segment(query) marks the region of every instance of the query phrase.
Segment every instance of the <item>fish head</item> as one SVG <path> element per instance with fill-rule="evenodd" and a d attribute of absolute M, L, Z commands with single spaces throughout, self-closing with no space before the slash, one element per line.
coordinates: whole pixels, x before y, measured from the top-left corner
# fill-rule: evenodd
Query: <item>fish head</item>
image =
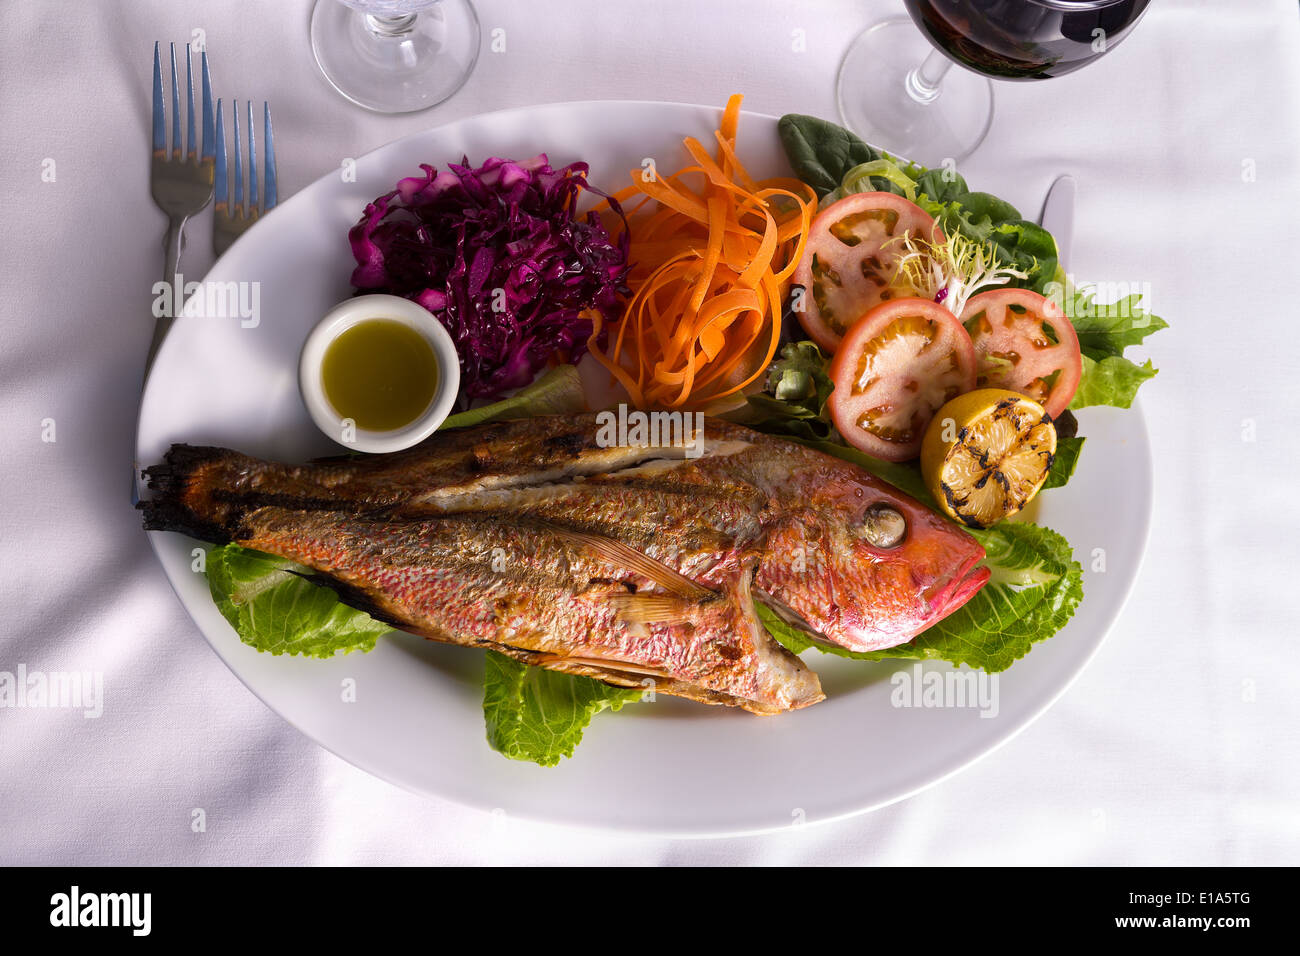
<path fill-rule="evenodd" d="M 835 468 L 801 483 L 804 507 L 774 528 L 757 585 L 828 641 L 854 651 L 871 651 L 906 642 L 964 605 L 989 580 L 989 568 L 977 567 L 986 553 L 973 537 L 908 496 L 859 469 Z"/>

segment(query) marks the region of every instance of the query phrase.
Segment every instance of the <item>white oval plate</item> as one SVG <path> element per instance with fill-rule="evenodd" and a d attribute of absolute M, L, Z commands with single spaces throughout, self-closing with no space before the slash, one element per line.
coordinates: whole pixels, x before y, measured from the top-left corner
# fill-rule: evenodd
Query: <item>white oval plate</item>
<path fill-rule="evenodd" d="M 202 575 L 191 570 L 193 541 L 176 534 L 151 534 L 152 543 L 176 592 L 215 651 L 253 692 L 307 736 L 352 763 L 403 788 L 521 817 L 595 827 L 686 835 L 736 834 L 843 817 L 895 802 L 958 771 L 1016 734 L 1059 697 L 1092 656 L 1122 608 L 1146 546 L 1151 498 L 1151 470 L 1145 425 L 1139 410 L 1090 409 L 1079 416 L 1088 446 L 1070 486 L 1044 494 L 1040 520 L 1067 536 L 1087 568 L 1095 548 L 1105 548 L 1105 573 L 1086 572 L 1084 601 L 1069 626 L 998 677 L 997 716 L 983 716 L 977 707 L 909 708 L 891 706 L 891 675 L 913 664 L 864 664 L 808 652 L 808 660 L 822 676 L 829 699 L 803 711 L 769 719 L 665 697 L 596 718 L 573 758 L 550 770 L 504 759 L 486 744 L 481 705 L 482 654 L 399 634 L 382 640 L 372 653 L 322 661 L 264 655 L 242 644 L 214 606 Z M 522 158 L 546 151 L 556 166 L 584 159 L 596 186 L 617 190 L 647 157 L 666 170 L 684 164 L 683 135 L 711 142 L 719 110 L 680 104 L 604 101 L 528 107 L 471 118 L 395 141 L 358 160 L 355 183 L 332 172 L 288 200 L 237 242 L 206 277 L 208 282 L 258 283 L 260 321 L 248 328 L 237 318 L 183 317 L 165 341 L 144 395 L 137 449 L 139 463 L 156 463 L 172 441 L 215 444 L 290 462 L 338 451 L 313 425 L 298 395 L 295 361 L 307 333 L 329 308 L 349 295 L 353 262 L 345 235 L 367 203 L 424 162 L 439 166 L 466 156 L 475 164 L 492 155 Z M 740 126 L 740 154 L 753 174 L 789 174 L 772 117 L 745 113 Z M 356 701 L 342 702 L 340 682 L 355 679 Z"/>

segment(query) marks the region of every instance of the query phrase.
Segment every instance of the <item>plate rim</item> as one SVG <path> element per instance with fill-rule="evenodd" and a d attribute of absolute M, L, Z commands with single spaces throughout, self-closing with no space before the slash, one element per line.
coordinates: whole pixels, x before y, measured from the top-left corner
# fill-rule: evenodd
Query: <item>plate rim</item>
<path fill-rule="evenodd" d="M 1095 658 L 1129 604 L 1147 558 L 1153 521 L 1154 467 L 1149 429 L 1138 398 L 1126 412 L 1134 420 L 1141 439 L 1139 453 L 1143 507 L 1141 525 L 1136 538 L 1137 560 L 1087 653 L 1069 666 L 1068 676 L 1014 727 L 950 767 L 889 798 L 806 820 L 807 826 L 821 827 L 859 817 L 909 799 L 958 775 L 1013 740 L 1051 709 L 1071 688 Z M 483 806 L 457 795 L 426 790 L 397 779 L 362 758 L 346 756 L 284 714 L 250 683 L 226 658 L 191 613 L 160 552 L 164 532 L 145 532 L 165 579 L 195 629 L 226 668 L 279 719 L 319 747 L 352 766 L 406 792 L 482 812 Z M 584 821 L 515 809 L 510 816 L 525 821 L 593 832 L 652 836 L 668 839 L 704 840 L 763 835 L 789 830 L 790 823 L 777 823 L 767 826 L 720 829 L 708 825 L 693 829 L 626 823 L 605 819 Z M 722 107 L 687 102 L 645 99 L 588 99 L 502 107 L 417 129 L 372 148 L 356 157 L 357 162 L 401 144 L 457 125 L 547 109 L 609 108 L 613 106 L 664 107 L 721 114 Z M 139 477 L 141 462 L 141 423 L 149 406 L 150 386 L 157 380 L 151 373 L 143 391 L 136 418 L 133 453 L 138 487 L 144 489 Z M 277 205 L 276 210 L 306 203 L 309 190 L 336 174 L 327 170 Z M 203 275 L 203 283 L 256 231 L 255 226 L 239 237 L 223 255 L 216 258 Z M 781 117 L 759 111 L 742 109 L 740 114 L 777 124 Z M 159 359 L 172 342 L 177 337 L 169 335 L 160 348 Z"/>

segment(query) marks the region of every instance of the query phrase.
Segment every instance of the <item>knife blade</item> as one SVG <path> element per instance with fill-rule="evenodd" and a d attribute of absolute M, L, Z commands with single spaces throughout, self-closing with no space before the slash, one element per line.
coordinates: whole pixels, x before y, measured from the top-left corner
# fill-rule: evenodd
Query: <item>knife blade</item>
<path fill-rule="evenodd" d="M 1068 272 L 1068 265 L 1072 243 L 1076 192 L 1076 181 L 1072 175 L 1063 174 L 1053 182 L 1045 198 L 1039 221 L 1040 225 L 1054 236 L 1058 250 L 1058 260 L 1062 270 Z"/>

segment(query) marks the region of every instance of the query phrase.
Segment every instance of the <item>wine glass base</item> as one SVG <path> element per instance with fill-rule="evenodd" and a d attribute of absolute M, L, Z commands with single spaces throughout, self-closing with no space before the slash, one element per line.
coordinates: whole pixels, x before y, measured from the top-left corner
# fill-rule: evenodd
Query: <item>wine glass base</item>
<path fill-rule="evenodd" d="M 936 97 L 926 104 L 909 94 L 907 78 L 935 49 L 908 17 L 887 19 L 868 28 L 852 42 L 842 62 L 837 81 L 837 100 L 843 124 L 869 143 L 898 156 L 930 167 L 959 162 L 970 154 L 984 138 L 992 122 L 992 86 L 988 79 L 961 67 L 947 70 Z"/>
<path fill-rule="evenodd" d="M 444 0 L 418 12 L 402 32 L 390 33 L 375 29 L 369 16 L 335 0 L 317 0 L 312 14 L 310 31 L 312 48 L 318 67 L 335 90 L 355 104 L 381 113 L 405 113 L 428 109 L 442 102 L 458 91 L 468 78 L 479 56 L 480 26 L 470 0 Z"/>

